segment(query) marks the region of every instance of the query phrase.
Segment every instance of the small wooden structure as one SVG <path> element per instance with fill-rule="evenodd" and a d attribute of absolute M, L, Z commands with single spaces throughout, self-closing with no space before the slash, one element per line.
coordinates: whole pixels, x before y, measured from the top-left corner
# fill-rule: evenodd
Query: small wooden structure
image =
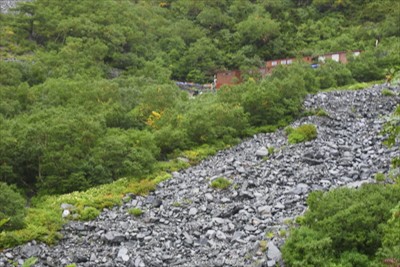
<path fill-rule="evenodd" d="M 238 70 L 229 70 L 227 71 L 221 71 L 216 73 L 216 88 L 218 89 L 223 85 L 232 85 L 237 84 L 242 82 L 241 72 Z"/>

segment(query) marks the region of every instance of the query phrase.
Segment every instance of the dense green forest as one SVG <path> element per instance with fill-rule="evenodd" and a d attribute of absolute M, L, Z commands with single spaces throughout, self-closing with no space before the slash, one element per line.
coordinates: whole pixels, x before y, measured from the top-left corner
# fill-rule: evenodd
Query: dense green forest
<path fill-rule="evenodd" d="M 287 124 L 302 113 L 301 104 L 305 95 L 323 89 L 383 79 L 400 65 L 400 7 L 397 0 L 130 0 L 37 0 L 20 4 L 11 12 L 0 16 L 0 182 L 6 183 L 23 195 L 31 197 L 67 193 L 109 183 L 121 178 L 140 179 L 158 170 L 161 162 L 174 159 L 185 151 L 201 146 L 205 149 L 235 144 L 243 137 L 262 131 L 270 131 Z M 363 51 L 359 57 L 353 58 L 345 65 L 331 61 L 315 70 L 303 63 L 278 67 L 271 76 L 261 80 L 250 70 L 260 67 L 265 60 L 288 57 L 299 57 L 337 51 L 350 51 L 356 49 Z M 178 88 L 173 81 L 211 82 L 215 72 L 222 69 L 240 69 L 246 73 L 244 83 L 192 98 Z M 6 225 L 9 229 L 23 227 L 19 222 Z"/>

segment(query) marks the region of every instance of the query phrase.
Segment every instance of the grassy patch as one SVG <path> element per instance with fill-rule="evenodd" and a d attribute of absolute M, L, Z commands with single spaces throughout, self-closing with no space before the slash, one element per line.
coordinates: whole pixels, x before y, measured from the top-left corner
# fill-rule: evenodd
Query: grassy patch
<path fill-rule="evenodd" d="M 271 133 L 276 131 L 279 127 L 275 125 L 264 125 L 266 126 L 250 127 L 245 130 L 245 135 L 247 136 L 251 136 L 260 133 Z"/>
<path fill-rule="evenodd" d="M 285 130 L 288 136 L 288 142 L 291 144 L 296 144 L 302 142 L 309 141 L 315 139 L 317 136 L 317 129 L 315 125 L 309 124 L 305 124 L 296 128 L 288 127 Z"/>
<path fill-rule="evenodd" d="M 56 242 L 61 236 L 59 232 L 63 224 L 67 221 L 61 217 L 62 212 L 61 203 L 67 203 L 72 205 L 76 208 L 71 212 L 78 215 L 78 220 L 89 220 L 93 219 L 99 214 L 102 209 L 122 204 L 122 196 L 128 193 L 132 193 L 138 195 L 146 195 L 151 191 L 155 190 L 157 183 L 161 182 L 169 178 L 170 174 L 164 172 L 160 172 L 148 178 L 141 180 L 123 178 L 110 184 L 103 185 L 95 187 L 83 192 L 75 192 L 68 194 L 56 196 L 48 196 L 38 197 L 32 200 L 32 207 L 28 209 L 28 213 L 25 219 L 26 227 L 20 230 L 3 232 L 0 233 L 0 250 L 6 248 L 15 246 L 33 240 L 41 241 L 50 244 Z"/>
<path fill-rule="evenodd" d="M 395 96 L 396 94 L 396 93 L 392 91 L 387 89 L 383 89 L 381 92 L 383 96 Z"/>
<path fill-rule="evenodd" d="M 382 173 L 376 173 L 375 176 L 375 180 L 378 182 L 384 182 L 386 178 L 386 176 Z"/>
<path fill-rule="evenodd" d="M 359 90 L 367 88 L 369 88 L 374 85 L 377 84 L 382 84 L 386 81 L 382 80 L 378 80 L 378 81 L 365 82 L 355 83 L 350 85 L 346 85 L 338 87 L 334 87 L 326 89 L 322 89 L 317 92 L 329 92 L 341 90 Z"/>
<path fill-rule="evenodd" d="M 211 187 L 217 189 L 222 189 L 220 190 L 226 189 L 233 183 L 224 177 L 220 177 L 218 178 L 217 178 L 211 182 Z"/>
<path fill-rule="evenodd" d="M 192 164 L 196 164 L 207 157 L 211 155 L 214 155 L 218 151 L 226 148 L 230 146 L 228 145 L 227 145 L 221 142 L 222 143 L 214 144 L 216 145 L 211 145 L 205 144 L 196 148 L 192 150 L 186 150 L 182 152 L 182 156 L 188 159 L 191 165 Z"/>
<path fill-rule="evenodd" d="M 143 213 L 143 211 L 139 208 L 135 207 L 137 208 L 133 208 L 128 211 L 128 213 L 136 217 L 138 217 L 142 215 Z"/>
<path fill-rule="evenodd" d="M 266 240 L 263 240 L 259 241 L 259 247 L 262 252 L 266 252 L 268 248 L 268 244 Z"/>
<path fill-rule="evenodd" d="M 275 152 L 275 148 L 272 146 L 271 146 L 266 149 L 268 149 L 268 153 L 269 155 L 273 155 Z"/>
<path fill-rule="evenodd" d="M 303 116 L 307 117 L 308 116 L 316 116 L 325 117 L 329 115 L 329 113 L 325 110 L 321 108 L 317 108 L 319 109 L 313 109 L 307 110 L 303 112 Z"/>
<path fill-rule="evenodd" d="M 87 221 L 95 219 L 100 213 L 101 212 L 97 209 L 93 207 L 86 207 L 82 210 L 80 219 L 84 221 Z"/>
<path fill-rule="evenodd" d="M 181 160 L 175 159 L 168 161 L 160 161 L 155 164 L 155 169 L 158 171 L 172 172 L 177 171 L 190 167 L 190 163 Z"/>

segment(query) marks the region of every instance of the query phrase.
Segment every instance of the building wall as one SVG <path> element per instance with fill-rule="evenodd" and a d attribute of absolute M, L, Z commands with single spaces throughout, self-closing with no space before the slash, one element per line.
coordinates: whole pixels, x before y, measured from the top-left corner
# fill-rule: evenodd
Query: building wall
<path fill-rule="evenodd" d="M 324 62 L 329 59 L 338 62 L 345 64 L 348 62 L 347 57 L 347 51 L 341 51 L 339 52 L 329 53 L 317 56 L 316 57 L 308 56 L 302 58 L 303 61 L 309 64 L 314 64 L 312 65 L 315 69 L 319 66 L 318 62 Z M 228 71 L 218 72 L 216 76 L 217 76 L 216 88 L 220 88 L 223 85 L 229 85 L 236 84 L 241 82 L 241 73 L 237 69 L 233 71 Z M 288 65 L 293 63 L 298 59 L 294 58 L 287 58 L 285 59 L 277 59 L 273 60 L 265 61 L 265 68 L 260 68 L 259 70 L 262 77 L 269 75 L 276 66 L 281 65 Z M 362 52 L 359 50 L 352 51 L 353 55 L 357 56 Z"/>
<path fill-rule="evenodd" d="M 236 84 L 241 82 L 241 75 L 240 71 L 236 70 L 232 70 L 234 71 L 225 71 L 217 72 L 216 76 L 217 76 L 216 88 L 218 89 L 223 85 L 231 85 Z"/>

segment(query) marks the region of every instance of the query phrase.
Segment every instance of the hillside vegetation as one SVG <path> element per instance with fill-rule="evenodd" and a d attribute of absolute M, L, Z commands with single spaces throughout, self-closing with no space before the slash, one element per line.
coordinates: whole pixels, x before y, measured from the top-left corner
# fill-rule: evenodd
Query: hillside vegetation
<path fill-rule="evenodd" d="M 111 196 L 109 203 L 91 203 L 97 210 L 119 202 L 115 198 L 126 192 L 126 182 L 157 176 L 166 177 L 164 171 L 175 170 L 188 164 L 173 159 L 183 156 L 194 162 L 202 156 L 238 142 L 242 138 L 261 131 L 271 131 L 288 123 L 302 114 L 302 102 L 305 95 L 319 90 L 384 79 L 387 74 L 394 75 L 400 64 L 400 51 L 399 3 L 395 0 L 284 0 L 280 1 L 212 0 L 117 0 L 83 0 L 78 2 L 71 0 L 37 0 L 20 4 L 12 13 L 0 14 L 0 181 L 12 186 L 13 190 L 31 198 L 32 206 L 39 207 L 54 195 L 86 190 L 93 187 L 114 182 L 124 177 L 120 192 Z M 345 65 L 331 61 L 315 70 L 302 63 L 278 67 L 270 77 L 261 80 L 251 70 L 259 67 L 267 59 L 293 57 L 361 48 L 362 54 Z M 234 87 L 225 87 L 214 94 L 204 94 L 193 99 L 176 87 L 174 81 L 211 82 L 215 71 L 221 69 L 239 69 L 248 71 L 244 83 Z M 50 242 L 56 237 L 47 235 L 46 230 L 57 231 L 60 222 L 56 218 L 51 227 L 35 229 L 36 236 L 20 235 L 3 239 L 7 246 L 38 237 Z M 0 218 L 0 229 L 9 229 L 7 214 Z M 15 221 L 13 228 L 24 228 L 23 224 Z M 83 200 L 82 208 L 93 200 Z"/>

